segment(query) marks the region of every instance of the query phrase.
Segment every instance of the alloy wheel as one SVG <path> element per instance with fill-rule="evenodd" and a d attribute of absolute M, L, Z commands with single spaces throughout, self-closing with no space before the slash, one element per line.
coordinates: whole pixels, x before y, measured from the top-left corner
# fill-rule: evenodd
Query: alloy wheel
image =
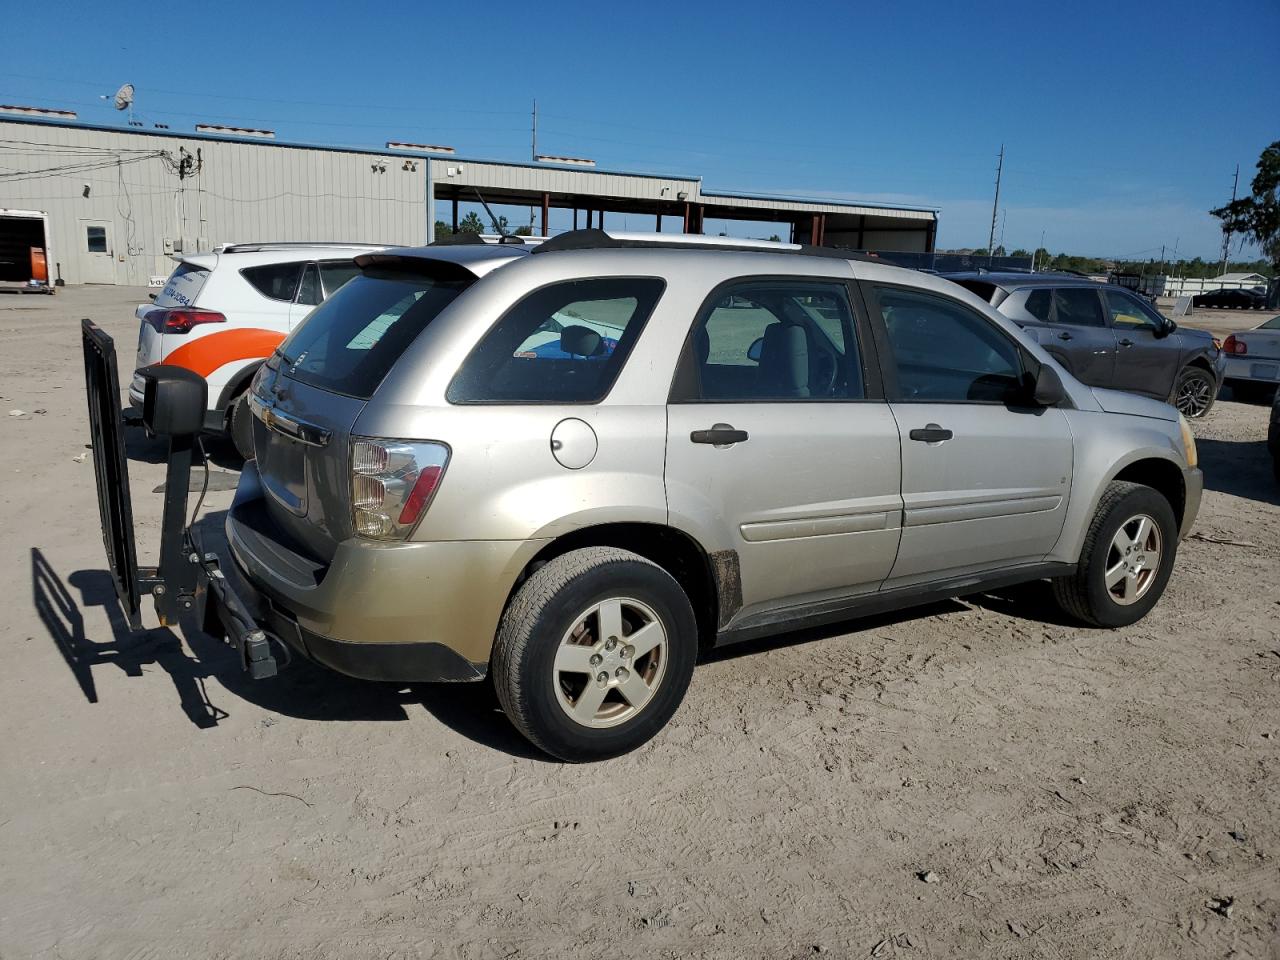
<path fill-rule="evenodd" d="M 1158 524 L 1148 515 L 1142 514 L 1133 517 L 1120 526 L 1112 540 L 1107 556 L 1104 574 L 1106 589 L 1117 604 L 1126 606 L 1136 602 L 1146 595 L 1158 575 L 1163 551 L 1162 537 Z"/>
<path fill-rule="evenodd" d="M 1197 417 L 1202 415 L 1207 411 L 1212 399 L 1212 385 L 1207 377 L 1197 374 L 1184 379 L 1179 385 L 1175 401 L 1176 408 L 1187 417 Z"/>
<path fill-rule="evenodd" d="M 637 600 L 616 597 L 603 600 L 580 614 L 563 637 L 555 655 L 553 683 L 558 703 L 574 723 L 593 728 L 613 727 L 632 719 L 652 698 L 662 681 L 668 657 L 668 636 L 660 618 L 649 606 Z"/>

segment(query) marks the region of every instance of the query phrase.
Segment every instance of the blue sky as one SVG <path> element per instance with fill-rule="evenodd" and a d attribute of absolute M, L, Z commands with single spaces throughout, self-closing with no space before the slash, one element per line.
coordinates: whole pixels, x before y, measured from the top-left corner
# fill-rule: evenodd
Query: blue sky
<path fill-rule="evenodd" d="M 996 153 L 1007 147 L 1002 197 L 1005 247 L 1045 245 L 1056 252 L 1145 257 L 1178 243 L 1178 253 L 1216 257 L 1221 233 L 1206 209 L 1228 199 L 1236 163 L 1246 192 L 1259 152 L 1280 135 L 1280 1 L 1252 0 L 1215 6 L 1198 3 L 1079 3 L 1053 12 L 1041 4 L 735 2 L 731 4 L 505 2 L 317 3 L 15 5 L 5 15 L 7 47 L 0 69 L 0 101 L 69 108 L 88 121 L 121 121 L 99 97 L 127 80 L 136 84 L 139 117 L 187 130 L 195 120 L 272 128 L 280 139 L 380 147 L 388 139 L 454 145 L 462 156 L 528 160 L 531 100 L 539 99 L 539 152 L 591 157 L 603 168 L 700 175 L 709 189 L 894 201 L 940 207 L 940 246 L 986 245 Z"/>

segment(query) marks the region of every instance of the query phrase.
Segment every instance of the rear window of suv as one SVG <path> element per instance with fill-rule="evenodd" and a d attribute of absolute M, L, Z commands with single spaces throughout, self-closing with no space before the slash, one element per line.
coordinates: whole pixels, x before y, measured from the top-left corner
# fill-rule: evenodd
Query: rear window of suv
<path fill-rule="evenodd" d="M 156 307 L 172 307 L 191 306 L 196 300 L 210 273 L 210 269 L 184 261 L 180 263 L 168 279 L 161 293 L 154 300 Z"/>
<path fill-rule="evenodd" d="M 465 279 L 450 271 L 448 278 L 433 278 L 402 273 L 370 271 L 351 280 L 309 315 L 278 349 L 293 378 L 319 388 L 365 400 L 369 399 L 401 354 L 438 314 L 475 280 L 468 275 Z"/>
<path fill-rule="evenodd" d="M 602 399 L 611 387 L 666 285 L 660 278 L 620 277 L 576 280 L 556 283 L 532 292 L 510 309 L 488 332 L 464 362 L 447 391 L 450 403 L 594 403 Z"/>

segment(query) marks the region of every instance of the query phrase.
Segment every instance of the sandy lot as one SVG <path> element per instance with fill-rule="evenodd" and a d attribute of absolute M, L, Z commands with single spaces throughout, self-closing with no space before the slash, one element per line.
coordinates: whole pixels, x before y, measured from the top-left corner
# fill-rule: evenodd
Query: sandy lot
<path fill-rule="evenodd" d="M 0 586 L 0 957 L 96 958 L 739 957 L 1280 957 L 1280 495 L 1264 452 L 1265 408 L 1223 401 L 1197 430 L 1208 489 L 1196 535 L 1183 545 L 1168 595 L 1144 623 L 1116 632 L 1081 629 L 1056 617 L 1039 585 L 750 646 L 702 665 L 673 725 L 642 751 L 598 766 L 562 766 L 530 751 L 479 686 L 399 688 L 351 681 L 299 663 L 271 682 L 245 681 L 230 650 L 197 635 L 186 645 L 165 628 L 129 635 L 112 607 L 88 463 L 75 462 L 87 439 L 77 318 L 92 314 L 117 340 L 123 372 L 131 369 L 138 290 L 70 287 L 54 298 L 0 296 L 0 560 L 13 577 Z M 130 467 L 143 562 L 155 562 L 163 451 L 135 436 Z M 216 529 L 234 483 L 235 459 L 217 452 L 205 522 Z"/>

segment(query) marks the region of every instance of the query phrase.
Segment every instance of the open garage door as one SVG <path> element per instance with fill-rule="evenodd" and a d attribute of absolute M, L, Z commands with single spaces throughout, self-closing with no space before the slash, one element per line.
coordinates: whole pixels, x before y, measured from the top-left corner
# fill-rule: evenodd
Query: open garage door
<path fill-rule="evenodd" d="M 9 286 L 49 288 L 47 226 L 45 214 L 41 212 L 0 209 L 0 285 Z"/>

